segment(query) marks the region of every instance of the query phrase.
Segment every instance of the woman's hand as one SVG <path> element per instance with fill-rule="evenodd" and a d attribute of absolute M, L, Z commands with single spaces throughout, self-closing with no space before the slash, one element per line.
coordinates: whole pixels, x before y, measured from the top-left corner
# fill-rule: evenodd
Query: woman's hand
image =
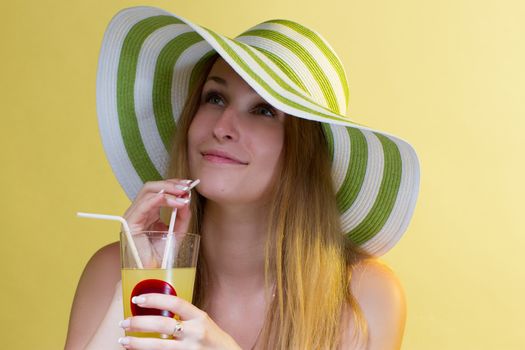
<path fill-rule="evenodd" d="M 221 349 L 225 350 L 230 349 L 239 350 L 240 346 L 234 341 L 232 337 L 218 327 L 212 319 L 204 312 L 185 300 L 174 296 L 162 294 L 144 294 L 133 298 L 133 302 L 141 307 L 167 310 L 179 316 L 181 321 L 169 317 L 159 316 L 137 316 L 128 318 L 120 323 L 121 327 L 130 332 L 149 332 L 162 334 L 173 335 L 175 339 L 164 339 L 125 337 L 119 339 L 119 344 L 128 349 L 182 349 L 186 350 L 193 349 Z"/>
<path fill-rule="evenodd" d="M 188 186 L 193 180 L 168 179 L 163 181 L 147 182 L 142 188 L 131 205 L 125 213 L 124 216 L 132 232 L 136 232 L 148 230 L 163 231 L 169 229 L 160 219 L 160 207 L 170 207 L 177 210 L 177 214 L 174 232 L 187 232 L 190 219 L 190 212 L 189 208 L 190 194 L 188 191 Z"/>

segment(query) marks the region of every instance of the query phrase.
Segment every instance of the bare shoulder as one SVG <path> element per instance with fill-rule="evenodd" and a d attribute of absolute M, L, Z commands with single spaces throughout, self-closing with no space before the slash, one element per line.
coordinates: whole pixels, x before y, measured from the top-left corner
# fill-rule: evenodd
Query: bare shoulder
<path fill-rule="evenodd" d="M 119 244 L 118 242 L 114 242 L 99 249 L 90 259 L 86 265 L 80 278 L 75 297 L 74 303 L 84 300 L 79 298 L 79 296 L 83 298 L 92 294 L 106 294 L 110 293 L 112 295 L 114 286 L 120 279 L 120 267 Z"/>
<path fill-rule="evenodd" d="M 68 333 L 66 344 L 66 348 L 81 348 L 80 344 L 85 344 L 93 334 L 103 317 L 112 299 L 116 285 L 120 279 L 119 243 L 115 242 L 105 246 L 98 250 L 91 258 L 86 265 L 78 283 L 71 310 Z"/>
<path fill-rule="evenodd" d="M 99 249 L 91 258 L 87 264 L 85 269 L 102 265 L 108 267 L 115 267 L 120 272 L 120 261 L 119 242 L 113 242 Z"/>
<path fill-rule="evenodd" d="M 391 297 L 397 300 L 400 298 L 404 299 L 402 286 L 394 271 L 386 264 L 376 259 L 366 259 L 354 266 L 352 270 L 351 289 L 354 296 L 364 298 L 375 296 Z"/>
<path fill-rule="evenodd" d="M 350 287 L 367 323 L 369 336 L 367 349 L 400 349 L 405 325 L 406 313 L 406 304 L 404 292 L 400 282 L 393 270 L 384 263 L 375 259 L 367 259 L 354 266 L 352 271 Z"/>
<path fill-rule="evenodd" d="M 120 259 L 119 244 L 118 242 L 114 242 L 99 249 L 89 260 L 84 269 L 77 288 L 77 293 L 85 288 L 92 288 L 94 281 L 100 286 L 100 284 L 106 285 L 107 283 L 114 284 L 120 279 Z"/>

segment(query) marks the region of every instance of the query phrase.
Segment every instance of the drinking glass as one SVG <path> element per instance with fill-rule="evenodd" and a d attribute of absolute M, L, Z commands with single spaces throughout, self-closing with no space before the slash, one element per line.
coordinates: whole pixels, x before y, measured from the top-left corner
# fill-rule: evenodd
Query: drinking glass
<path fill-rule="evenodd" d="M 193 292 L 200 239 L 199 235 L 188 233 L 168 233 L 168 231 L 145 231 L 132 234 L 133 241 L 143 266 L 139 268 L 136 258 L 132 255 L 132 248 L 125 233 L 121 233 L 120 240 L 120 247 L 124 318 L 140 315 L 160 315 L 168 317 L 178 317 L 172 313 L 166 310 L 142 308 L 131 302 L 132 297 L 148 293 L 160 293 L 174 295 L 192 303 Z M 125 335 L 143 337 L 166 337 L 162 335 L 149 333 L 127 332 Z"/>

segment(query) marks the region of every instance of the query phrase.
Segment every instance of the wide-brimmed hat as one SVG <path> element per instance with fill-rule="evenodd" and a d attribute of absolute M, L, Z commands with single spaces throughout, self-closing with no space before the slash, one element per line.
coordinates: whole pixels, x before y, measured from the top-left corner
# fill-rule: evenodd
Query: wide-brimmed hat
<path fill-rule="evenodd" d="M 381 255 L 390 249 L 404 233 L 412 216 L 419 188 L 419 165 L 415 151 L 408 143 L 394 136 L 355 123 L 346 114 L 349 94 L 346 75 L 341 62 L 327 41 L 314 31 L 300 24 L 286 20 L 270 20 L 254 26 L 233 40 L 163 10 L 149 7 L 136 7 L 121 11 L 112 20 L 104 36 L 100 55 L 97 80 L 97 107 L 101 136 L 108 159 L 116 176 L 129 198 L 133 199 L 146 181 L 161 180 L 165 175 L 169 159 L 168 154 L 176 124 L 190 89 L 203 64 L 210 55 L 217 53 L 268 103 L 289 115 L 321 122 L 332 158 L 332 172 L 338 207 L 341 213 L 341 227 L 345 235 L 372 255 Z"/>

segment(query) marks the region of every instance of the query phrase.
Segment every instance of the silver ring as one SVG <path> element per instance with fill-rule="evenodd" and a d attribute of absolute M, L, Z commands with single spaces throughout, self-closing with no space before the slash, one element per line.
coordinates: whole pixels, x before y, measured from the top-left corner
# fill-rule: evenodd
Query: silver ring
<path fill-rule="evenodd" d="M 176 322 L 175 326 L 172 333 L 173 336 L 177 336 L 180 335 L 183 331 L 183 329 L 182 322 L 175 320 Z"/>

